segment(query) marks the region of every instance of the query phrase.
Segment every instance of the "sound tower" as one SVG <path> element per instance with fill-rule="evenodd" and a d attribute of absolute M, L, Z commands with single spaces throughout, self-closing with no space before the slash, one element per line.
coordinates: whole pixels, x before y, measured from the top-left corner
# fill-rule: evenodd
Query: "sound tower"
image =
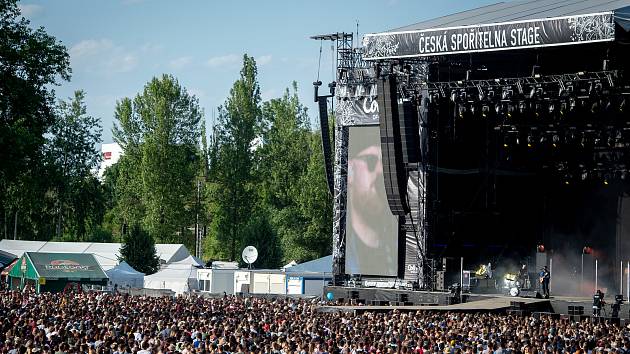
<path fill-rule="evenodd" d="M 402 156 L 404 164 L 416 163 L 420 162 L 420 153 L 419 120 L 417 107 L 412 101 L 404 101 L 398 105 L 400 133 L 402 148 Z"/>
<path fill-rule="evenodd" d="M 333 173 L 332 162 L 332 153 L 329 130 L 328 118 L 327 99 L 324 97 L 318 97 L 317 102 L 318 102 L 320 122 L 320 129 L 322 144 L 322 149 L 324 160 L 325 170 L 327 183 L 330 194 L 334 195 Z"/>
<path fill-rule="evenodd" d="M 378 80 L 377 84 L 381 143 L 384 182 L 387 199 L 392 214 L 399 216 L 404 216 L 409 212 L 409 208 L 406 191 L 407 185 L 407 178 L 403 158 L 403 153 L 398 105 L 396 80 L 392 74 L 386 77 Z"/>

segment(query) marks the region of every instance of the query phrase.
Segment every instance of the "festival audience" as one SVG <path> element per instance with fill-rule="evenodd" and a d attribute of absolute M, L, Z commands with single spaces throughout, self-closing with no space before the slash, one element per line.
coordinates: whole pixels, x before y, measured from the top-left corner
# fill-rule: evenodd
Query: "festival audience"
<path fill-rule="evenodd" d="M 391 311 L 384 313 L 364 312 L 360 313 L 318 312 L 319 302 L 300 299 L 275 299 L 227 297 L 210 299 L 193 296 L 179 297 L 135 297 L 127 295 L 98 293 L 68 294 L 34 293 L 3 290 L 0 294 L 0 354 L 124 354 L 271 353 L 478 353 L 486 354 L 533 353 L 630 353 L 629 328 L 606 322 L 574 322 L 564 319 L 524 317 L 493 313 L 409 312 Z"/>

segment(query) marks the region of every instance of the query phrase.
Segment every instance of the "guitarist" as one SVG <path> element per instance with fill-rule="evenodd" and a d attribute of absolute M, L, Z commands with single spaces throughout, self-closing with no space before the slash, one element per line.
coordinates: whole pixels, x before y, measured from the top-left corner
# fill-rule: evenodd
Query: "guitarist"
<path fill-rule="evenodd" d="M 539 280 L 541 284 L 543 294 L 544 298 L 548 299 L 549 297 L 550 272 L 549 271 L 547 266 L 544 266 L 539 274 Z"/>

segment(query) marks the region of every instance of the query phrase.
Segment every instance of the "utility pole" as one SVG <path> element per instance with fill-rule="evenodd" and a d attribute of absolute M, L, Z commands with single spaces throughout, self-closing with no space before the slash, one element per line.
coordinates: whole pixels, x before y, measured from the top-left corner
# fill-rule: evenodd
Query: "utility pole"
<path fill-rule="evenodd" d="M 196 212 L 196 223 L 195 227 L 196 247 L 195 254 L 197 258 L 201 258 L 201 240 L 200 233 L 199 220 L 200 198 L 200 189 L 201 181 L 197 179 L 197 191 Z"/>

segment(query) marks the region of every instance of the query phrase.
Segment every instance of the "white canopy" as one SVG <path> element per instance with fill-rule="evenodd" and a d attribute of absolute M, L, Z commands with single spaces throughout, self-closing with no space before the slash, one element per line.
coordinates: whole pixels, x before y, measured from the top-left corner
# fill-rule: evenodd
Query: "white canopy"
<path fill-rule="evenodd" d="M 121 243 L 102 243 L 80 242 L 60 242 L 30 241 L 3 239 L 0 242 L 0 250 L 8 252 L 19 258 L 25 252 L 66 253 L 89 253 L 93 254 L 100 266 L 105 270 L 117 267 L 120 254 Z M 188 259 L 190 254 L 186 247 L 182 244 L 155 244 L 156 252 L 162 263 L 168 264 Z"/>
<path fill-rule="evenodd" d="M 196 266 L 189 264 L 184 264 L 184 260 L 169 265 L 156 273 L 144 277 L 144 287 L 148 289 L 169 289 L 178 294 L 180 294 L 198 289 L 197 272 L 198 268 Z"/>
<path fill-rule="evenodd" d="M 106 271 L 108 277 L 112 286 L 117 285 L 120 287 L 126 287 L 143 288 L 144 278 L 145 274 L 137 271 L 133 268 L 127 263 L 123 261 L 113 268 Z"/>
<path fill-rule="evenodd" d="M 191 255 L 190 255 L 184 259 L 172 263 L 167 266 L 169 268 L 188 268 L 189 266 L 198 267 L 203 267 L 204 263 L 199 259 L 198 258 Z"/>

